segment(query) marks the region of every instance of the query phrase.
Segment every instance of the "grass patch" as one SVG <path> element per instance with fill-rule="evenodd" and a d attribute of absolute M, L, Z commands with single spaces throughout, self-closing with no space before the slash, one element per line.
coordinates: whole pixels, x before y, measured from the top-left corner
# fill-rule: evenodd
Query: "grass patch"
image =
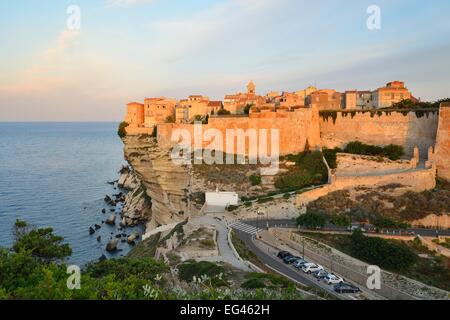
<path fill-rule="evenodd" d="M 191 282 L 196 278 L 201 278 L 206 275 L 210 280 L 212 285 L 216 287 L 228 286 L 227 277 L 224 267 L 212 262 L 204 261 L 197 262 L 192 260 L 190 260 L 183 263 L 178 266 L 178 274 L 181 279 L 187 282 Z"/>

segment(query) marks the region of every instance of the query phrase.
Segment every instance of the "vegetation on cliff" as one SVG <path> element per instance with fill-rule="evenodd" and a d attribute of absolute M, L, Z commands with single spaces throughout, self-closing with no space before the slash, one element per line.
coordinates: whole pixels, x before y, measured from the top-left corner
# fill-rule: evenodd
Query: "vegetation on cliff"
<path fill-rule="evenodd" d="M 279 287 L 268 286 L 250 290 L 240 287 L 247 279 L 236 282 L 232 269 L 210 262 L 198 262 L 189 261 L 179 265 L 179 279 L 164 262 L 155 260 L 147 254 L 137 255 L 118 259 L 104 260 L 91 263 L 82 269 L 79 289 L 70 290 L 67 283 L 72 283 L 65 260 L 71 253 L 69 245 L 62 243 L 64 239 L 54 234 L 51 228 L 38 229 L 22 221 L 18 221 L 14 229 L 15 242 L 12 249 L 0 248 L 0 299 L 81 300 L 162 300 L 178 299 L 190 300 L 268 299 L 284 300 L 305 298 L 293 288 L 289 290 Z"/>
<path fill-rule="evenodd" d="M 345 216 L 354 221 L 368 221 L 380 228 L 392 228 L 405 227 L 405 222 L 409 222 L 422 219 L 431 214 L 441 215 L 450 213 L 450 190 L 439 187 L 435 189 L 418 193 L 414 192 L 406 192 L 405 194 L 395 196 L 391 194 L 402 185 L 389 185 L 378 189 L 369 189 L 363 187 L 355 189 L 353 197 L 348 189 L 331 193 L 312 202 L 308 205 L 308 209 L 317 212 L 325 213 L 329 216 L 338 215 Z"/>
<path fill-rule="evenodd" d="M 358 232 L 352 236 L 348 235 L 316 233 L 308 233 L 308 238 L 312 238 L 333 247 L 342 252 L 359 259 L 368 263 L 377 265 L 386 270 L 395 272 L 429 285 L 448 291 L 450 290 L 450 259 L 430 251 L 417 239 L 410 241 L 389 240 L 380 238 L 373 238 L 367 237 Z"/>
<path fill-rule="evenodd" d="M 388 158 L 391 160 L 399 160 L 405 154 L 403 146 L 393 144 L 383 147 L 365 144 L 358 141 L 353 141 L 348 143 L 344 151 L 345 153 L 362 155 L 375 156 L 379 156 Z"/>
<path fill-rule="evenodd" d="M 323 161 L 323 157 L 321 151 L 316 151 L 312 152 L 303 152 L 298 154 L 285 156 L 280 160 L 285 160 L 295 162 L 296 165 L 290 168 L 288 172 L 278 177 L 275 183 L 275 187 L 280 190 L 287 191 L 292 191 L 313 185 L 319 185 L 327 182 L 328 178 L 328 169 Z"/>
<path fill-rule="evenodd" d="M 126 128 L 130 125 L 126 122 L 121 122 L 119 125 L 118 130 L 118 134 L 120 138 L 124 138 L 126 135 Z"/>

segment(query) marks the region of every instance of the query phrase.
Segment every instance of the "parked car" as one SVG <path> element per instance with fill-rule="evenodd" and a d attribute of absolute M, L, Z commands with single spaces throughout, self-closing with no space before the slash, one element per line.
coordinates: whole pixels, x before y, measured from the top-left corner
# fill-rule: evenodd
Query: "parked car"
<path fill-rule="evenodd" d="M 361 291 L 359 288 L 351 284 L 342 282 L 343 283 L 336 284 L 334 287 L 334 291 L 338 293 L 357 293 Z"/>
<path fill-rule="evenodd" d="M 292 254 L 287 251 L 280 251 L 277 255 L 278 258 L 283 259 L 287 256 Z"/>
<path fill-rule="evenodd" d="M 307 261 L 301 258 L 297 260 L 293 263 L 293 265 L 294 267 L 298 269 L 301 269 L 302 268 L 304 264 L 308 263 Z"/>
<path fill-rule="evenodd" d="M 322 269 L 320 270 L 319 270 L 315 272 L 314 271 L 314 275 L 318 280 L 322 279 L 326 278 L 326 277 L 329 273 L 326 271 Z"/>
<path fill-rule="evenodd" d="M 308 264 L 304 264 L 302 268 L 302 271 L 306 273 L 311 273 L 315 272 L 319 270 L 323 270 L 324 268 L 322 266 L 312 263 L 306 263 Z"/>
<path fill-rule="evenodd" d="M 283 259 L 284 263 L 288 264 L 292 264 L 293 263 L 297 260 L 301 258 L 294 256 L 288 256 Z"/>
<path fill-rule="evenodd" d="M 344 281 L 344 279 L 332 273 L 329 273 L 324 279 L 326 283 L 330 285 L 332 284 L 336 285 L 335 284 L 343 283 Z"/>
<path fill-rule="evenodd" d="M 352 224 L 352 225 L 348 227 L 348 231 L 352 232 L 359 229 L 360 230 L 364 233 L 366 232 L 366 230 L 363 225 L 357 224 Z"/>

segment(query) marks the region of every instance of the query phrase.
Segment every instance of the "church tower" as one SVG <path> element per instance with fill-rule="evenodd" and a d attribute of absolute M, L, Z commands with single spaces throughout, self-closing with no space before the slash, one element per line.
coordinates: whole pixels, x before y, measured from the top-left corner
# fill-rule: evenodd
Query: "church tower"
<path fill-rule="evenodd" d="M 256 87 L 254 83 L 252 82 L 254 81 L 250 81 L 248 85 L 247 86 L 247 92 L 249 95 L 253 95 L 256 94 Z"/>

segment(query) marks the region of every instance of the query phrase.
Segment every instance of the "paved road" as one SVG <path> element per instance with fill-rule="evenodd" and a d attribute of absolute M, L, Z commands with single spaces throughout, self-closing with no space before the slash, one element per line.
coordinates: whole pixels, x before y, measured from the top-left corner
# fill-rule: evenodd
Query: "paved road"
<path fill-rule="evenodd" d="M 314 280 L 308 276 L 296 270 L 290 265 L 286 265 L 279 259 L 268 249 L 267 247 L 265 251 L 261 246 L 255 244 L 254 239 L 254 235 L 248 233 L 237 229 L 234 229 L 236 233 L 241 240 L 245 242 L 246 246 L 256 255 L 261 262 L 267 265 L 276 270 L 280 273 L 302 284 L 313 287 L 318 287 L 329 293 L 331 295 L 339 299 L 351 299 L 349 295 L 340 295 L 333 291 L 331 287 L 326 285 L 325 283 Z"/>
<path fill-rule="evenodd" d="M 212 225 L 216 228 L 217 232 L 217 242 L 219 253 L 219 257 L 209 259 L 205 258 L 202 260 L 217 261 L 224 261 L 230 264 L 236 268 L 247 272 L 251 271 L 248 265 L 238 259 L 230 247 L 228 241 L 228 230 L 222 221 L 220 221 L 211 216 L 206 215 L 192 220 L 193 223 L 208 224 Z"/>
<path fill-rule="evenodd" d="M 291 228 L 296 228 L 296 224 L 295 220 L 291 219 L 270 219 L 268 220 L 263 218 L 256 220 L 242 220 L 247 224 L 260 228 L 272 227 Z M 417 235 L 428 237 L 434 237 L 438 235 L 443 236 L 450 236 L 450 230 L 421 229 L 415 228 L 410 229 L 398 230 L 389 230 L 390 234 L 394 231 L 396 235 L 402 231 L 413 232 Z M 327 231 L 336 231 L 347 232 L 346 228 L 339 227 L 329 224 L 326 227 Z"/>

